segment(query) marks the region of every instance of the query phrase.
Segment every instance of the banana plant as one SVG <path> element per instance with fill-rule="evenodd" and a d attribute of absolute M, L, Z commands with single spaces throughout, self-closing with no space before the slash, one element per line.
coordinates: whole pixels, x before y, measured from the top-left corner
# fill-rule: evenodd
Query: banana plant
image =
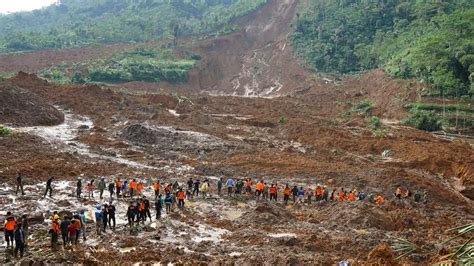
<path fill-rule="evenodd" d="M 442 262 L 454 261 L 462 264 L 468 266 L 474 265 L 474 223 L 470 223 L 465 225 L 459 226 L 448 230 L 447 232 L 457 232 L 457 235 L 447 240 L 442 243 L 443 245 L 450 243 L 459 238 L 465 236 L 471 236 L 467 240 L 458 245 L 452 246 L 451 248 L 452 252 L 446 255 L 441 258 Z"/>

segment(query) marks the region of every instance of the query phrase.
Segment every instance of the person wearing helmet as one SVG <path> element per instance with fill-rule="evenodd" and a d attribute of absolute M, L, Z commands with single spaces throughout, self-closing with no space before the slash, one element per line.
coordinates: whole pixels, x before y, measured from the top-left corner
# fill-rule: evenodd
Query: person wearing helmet
<path fill-rule="evenodd" d="M 14 231 L 17 223 L 14 217 L 10 211 L 8 211 L 6 216 L 5 218 L 4 227 L 4 231 L 5 237 L 7 244 L 7 248 L 10 247 L 10 243 L 11 243 L 11 247 L 13 247 L 14 241 Z"/>
<path fill-rule="evenodd" d="M 59 225 L 59 217 L 54 217 L 52 222 L 50 231 L 49 232 L 51 235 L 51 247 L 53 251 L 57 251 L 57 247 L 58 237 L 60 234 L 61 233 Z"/>

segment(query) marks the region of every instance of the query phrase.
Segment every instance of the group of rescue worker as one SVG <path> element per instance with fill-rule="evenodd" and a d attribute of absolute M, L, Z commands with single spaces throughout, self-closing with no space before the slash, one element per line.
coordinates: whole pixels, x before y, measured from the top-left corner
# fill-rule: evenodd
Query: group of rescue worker
<path fill-rule="evenodd" d="M 310 204 L 314 202 L 338 202 L 338 203 L 367 200 L 377 205 L 383 205 L 385 200 L 383 194 L 367 193 L 354 190 L 336 189 L 330 189 L 326 186 L 318 184 L 315 188 L 305 188 L 286 184 L 281 186 L 276 183 L 268 184 L 262 180 L 255 182 L 250 178 L 219 178 L 216 183 L 216 195 L 221 197 L 225 187 L 229 198 L 246 196 L 254 198 L 258 201 L 278 201 L 280 193 L 283 194 L 283 204 Z M 97 188 L 101 201 L 104 197 L 104 192 L 107 188 L 109 195 L 109 202 L 102 204 L 98 204 L 94 213 L 96 234 L 100 235 L 109 229 L 115 232 L 116 224 L 116 208 L 113 202 L 114 196 L 119 200 L 131 200 L 126 212 L 127 224 L 131 229 L 140 223 L 144 224 L 148 219 L 152 222 L 151 209 L 151 202 L 143 193 L 146 188 L 145 183 L 137 179 L 123 180 L 118 177 L 110 179 L 108 183 L 105 177 L 101 177 L 96 188 L 93 180 L 88 181 L 85 186 L 90 199 L 94 198 L 93 193 Z M 212 196 L 209 193 L 211 186 L 209 179 L 202 180 L 190 178 L 184 185 L 177 182 L 164 183 L 157 180 L 148 188 L 153 190 L 155 209 L 155 219 L 160 220 L 164 208 L 168 214 L 177 207 L 184 208 L 185 200 L 189 200 L 200 195 L 204 198 Z M 54 212 L 51 218 L 51 227 L 49 231 L 51 235 L 51 248 L 57 251 L 59 236 L 62 236 L 62 243 L 64 247 L 69 247 L 78 243 L 81 235 L 84 241 L 86 240 L 86 212 L 82 210 L 69 216 L 65 214 L 61 219 L 58 213 Z M 8 212 L 5 219 L 4 229 L 7 246 L 12 248 L 15 242 L 14 254 L 23 256 L 28 234 L 28 217 L 24 214 L 18 223 L 10 212 Z M 417 203 L 422 202 L 427 203 L 428 197 L 427 193 L 421 194 L 418 190 L 413 194 L 403 187 L 399 185 L 395 190 L 394 196 L 397 202 L 405 198 L 412 198 Z M 76 184 L 76 195 L 77 199 L 82 199 L 83 180 L 79 177 Z M 53 184 L 54 177 L 50 177 L 46 183 L 44 197 L 49 193 L 52 198 Z M 19 174 L 17 178 L 17 195 L 20 190 L 24 196 L 22 178 Z M 92 216 L 87 219 L 92 220 Z"/>

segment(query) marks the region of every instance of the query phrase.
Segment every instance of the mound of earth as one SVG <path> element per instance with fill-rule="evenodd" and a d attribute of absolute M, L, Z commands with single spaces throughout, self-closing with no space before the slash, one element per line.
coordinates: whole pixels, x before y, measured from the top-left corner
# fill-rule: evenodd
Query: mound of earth
<path fill-rule="evenodd" d="M 221 139 L 207 134 L 170 127 L 151 127 L 138 124 L 134 124 L 123 129 L 121 135 L 126 140 L 138 145 L 151 145 L 161 149 L 178 151 L 191 149 L 201 151 L 221 150 L 222 149 L 226 150 L 232 146 L 229 145 Z"/>
<path fill-rule="evenodd" d="M 286 223 L 295 219 L 294 215 L 283 207 L 276 205 L 267 203 L 263 203 L 254 209 L 247 212 L 242 215 L 242 224 L 252 223 L 256 223 L 262 225 L 269 225 L 282 224 Z"/>
<path fill-rule="evenodd" d="M 19 87 L 13 85 L 7 81 L 0 83 L 0 123 L 4 124 L 8 124 L 16 126 L 37 126 L 41 125 L 46 126 L 61 124 L 64 120 L 64 115 L 54 107 L 49 104 L 47 104 L 45 100 L 30 92 Z"/>

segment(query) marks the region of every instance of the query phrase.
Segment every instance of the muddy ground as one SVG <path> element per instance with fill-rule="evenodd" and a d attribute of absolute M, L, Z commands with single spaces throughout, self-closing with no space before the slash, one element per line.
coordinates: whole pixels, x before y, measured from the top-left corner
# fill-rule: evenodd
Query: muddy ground
<path fill-rule="evenodd" d="M 271 264 L 332 264 L 345 259 L 357 265 L 430 264 L 446 253 L 440 242 L 449 238 L 447 228 L 473 221 L 474 177 L 474 153 L 471 145 L 464 141 L 444 138 L 403 126 L 401 120 L 407 116 L 406 105 L 419 97 L 422 86 L 416 82 L 395 80 L 380 69 L 359 75 L 337 79 L 319 77 L 303 68 L 293 56 L 288 38 L 299 1 L 271 1 L 261 9 L 236 21 L 242 30 L 228 35 L 205 39 L 190 46 L 185 38 L 176 50 L 191 51 L 204 56 L 186 83 L 176 84 L 138 82 L 108 85 L 54 85 L 26 72 L 21 72 L 9 80 L 0 82 L 0 123 L 12 127 L 12 135 L 0 137 L 0 179 L 5 186 L 0 190 L 1 211 L 13 210 L 17 215 L 27 212 L 35 217 L 34 232 L 27 255 L 21 262 L 74 263 L 122 263 L 235 264 L 267 262 Z M 122 219 L 116 232 L 100 238 L 93 234 L 73 252 L 65 251 L 55 254 L 48 247 L 47 229 L 50 212 L 54 210 L 92 210 L 99 199 L 77 201 L 71 194 L 78 175 L 88 179 L 104 176 L 138 177 L 149 183 L 159 175 L 165 181 L 185 181 L 190 177 L 209 178 L 214 186 L 216 178 L 230 176 L 263 179 L 268 183 L 287 183 L 314 188 L 318 184 L 386 195 L 386 203 L 380 207 L 368 202 L 286 205 L 256 201 L 253 197 L 233 198 L 211 196 L 191 201 L 185 210 L 166 215 L 159 223 L 150 223 L 131 236 Z M 0 56 L 0 72 L 23 71 L 37 74 L 42 68 L 103 57 L 132 46 L 115 45 Z M 427 191 L 429 198 L 428 204 L 415 204 L 410 199 L 396 205 L 393 193 L 399 184 L 413 191 Z M 407 239 L 422 247 L 413 254 L 400 260 L 394 260 L 398 254 L 389 247 L 397 238 Z M 13 195 L 15 176 L 19 172 L 26 176 L 27 196 L 18 198 Z M 56 176 L 55 199 L 40 199 L 47 176 Z M 343 115 L 363 100 L 370 100 L 374 107 L 366 113 Z M 382 125 L 376 131 L 367 124 L 370 116 L 379 116 Z M 115 203 L 122 215 L 127 202 L 120 200 Z"/>
<path fill-rule="evenodd" d="M 270 263 L 285 264 L 334 263 L 345 259 L 359 265 L 369 262 L 390 264 L 403 263 L 417 264 L 434 262 L 438 256 L 439 242 L 447 238 L 444 231 L 452 226 L 472 221 L 472 189 L 474 152 L 468 143 L 441 139 L 433 135 L 391 123 L 384 124 L 385 136 L 376 136 L 368 129 L 365 117 L 356 115 L 348 119 L 339 115 L 352 104 L 343 95 L 313 92 L 305 94 L 270 99 L 189 95 L 146 94 L 95 86 L 52 85 L 30 74 L 21 73 L 7 82 L 44 100 L 58 112 L 64 114 L 64 123 L 54 126 L 21 125 L 13 127 L 13 135 L 0 138 L 1 154 L 0 175 L 6 186 L 1 197 L 7 209 L 14 209 L 17 214 L 28 212 L 40 217 L 27 257 L 23 261 L 40 261 L 54 263 L 90 263 L 111 262 L 118 257 L 125 263 L 143 262 L 204 263 L 246 263 L 262 259 Z M 385 194 L 387 203 L 378 207 L 368 202 L 315 204 L 286 206 L 257 201 L 252 197 L 238 198 L 216 197 L 194 200 L 186 209 L 166 216 L 158 223 L 146 224 L 135 237 L 121 223 L 117 232 L 98 239 L 92 232 L 90 239 L 78 247 L 79 253 L 62 252 L 54 254 L 49 251 L 46 234 L 49 211 L 92 209 L 99 200 L 78 201 L 71 196 L 75 179 L 81 175 L 86 179 L 99 176 L 139 177 L 151 184 L 150 178 L 161 176 L 167 181 L 185 182 L 189 177 L 210 178 L 215 187 L 215 178 L 227 176 L 244 176 L 282 184 L 288 182 L 295 185 L 314 188 L 318 183 L 334 188 L 344 188 Z M 428 191 L 429 204 L 416 204 L 409 200 L 396 205 L 392 195 L 397 184 L 413 190 Z M 393 261 L 396 256 L 389 246 L 397 237 L 414 241 L 425 249 L 399 261 Z M 46 178 L 51 175 L 58 177 L 57 198 L 39 200 Z M 19 170 L 26 176 L 27 196 L 18 198 L 12 196 L 15 175 Z M 118 201 L 117 205 L 125 212 L 126 201 Z M 381 103 L 374 111 L 392 108 Z M 330 109 L 330 102 L 342 102 Z M 388 113 L 386 119 L 395 119 Z"/>

